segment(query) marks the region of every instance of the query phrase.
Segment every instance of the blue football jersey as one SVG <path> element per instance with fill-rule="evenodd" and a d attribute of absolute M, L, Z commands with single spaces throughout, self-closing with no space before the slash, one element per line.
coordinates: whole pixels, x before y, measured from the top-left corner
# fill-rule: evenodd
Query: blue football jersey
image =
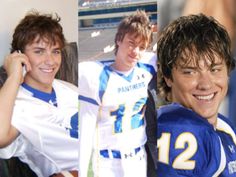
<path fill-rule="evenodd" d="M 159 165 L 157 175 L 166 170 L 171 169 L 177 174 L 175 176 L 173 172 L 168 176 L 175 177 L 183 176 L 200 177 L 231 177 L 236 176 L 236 139 L 235 132 L 229 121 L 223 116 L 219 114 L 216 127 L 214 127 L 206 120 L 193 111 L 175 103 L 158 108 L 158 126 L 157 135 L 158 139 L 157 143 L 158 149 L 158 161 L 167 165 Z"/>

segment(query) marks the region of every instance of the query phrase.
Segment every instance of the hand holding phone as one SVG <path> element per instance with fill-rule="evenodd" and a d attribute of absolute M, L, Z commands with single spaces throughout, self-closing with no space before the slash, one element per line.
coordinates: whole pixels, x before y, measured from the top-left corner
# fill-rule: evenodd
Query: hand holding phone
<path fill-rule="evenodd" d="M 25 64 L 22 64 L 22 74 L 24 78 L 26 74 L 27 73 Z M 17 52 L 18 53 L 22 53 L 19 49 Z"/>
<path fill-rule="evenodd" d="M 27 72 L 26 71 L 26 67 L 23 63 L 22 68 L 22 74 L 24 78 Z"/>
<path fill-rule="evenodd" d="M 24 80 L 24 78 L 27 72 L 28 72 L 32 69 L 31 68 L 28 57 L 25 54 L 18 50 L 16 50 L 16 51 L 6 56 L 4 60 L 4 67 L 7 73 L 8 77 L 14 77 L 16 81 L 17 82 L 21 84 Z"/>

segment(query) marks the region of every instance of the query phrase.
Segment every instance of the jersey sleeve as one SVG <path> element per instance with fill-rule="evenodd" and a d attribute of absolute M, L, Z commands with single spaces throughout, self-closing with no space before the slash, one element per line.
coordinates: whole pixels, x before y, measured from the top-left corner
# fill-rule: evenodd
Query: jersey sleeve
<path fill-rule="evenodd" d="M 7 146 L 3 148 L 0 148 L 0 158 L 5 159 L 9 159 L 14 156 L 16 156 L 22 152 L 22 151 L 20 150 L 24 148 L 21 148 L 23 144 L 23 139 L 22 135 L 19 135 L 12 143 Z"/>
<path fill-rule="evenodd" d="M 157 177 L 184 177 L 183 175 L 179 175 L 176 170 L 171 167 L 170 165 L 159 162 L 157 164 L 158 169 L 157 167 L 158 170 L 156 172 Z"/>
<path fill-rule="evenodd" d="M 177 105 L 172 105 L 167 108 L 161 109 L 158 113 L 158 129 L 157 133 L 158 139 L 158 161 L 168 165 L 175 170 L 176 174 L 184 176 L 195 176 L 199 177 L 202 176 L 207 177 L 218 176 L 222 170 L 224 157 L 220 140 L 215 131 L 213 127 L 205 120 L 192 111 Z M 163 166 L 161 166 L 157 169 L 161 171 Z"/>
<path fill-rule="evenodd" d="M 98 105 L 100 104 L 99 95 L 98 90 L 99 92 L 99 87 L 98 89 L 99 83 L 99 64 L 95 62 L 83 62 L 79 64 L 79 101 L 82 101 L 87 102 L 91 104 Z"/>
<path fill-rule="evenodd" d="M 80 136 L 79 147 L 79 172 L 80 177 L 87 177 L 87 173 L 89 164 L 90 157 L 92 152 L 93 140 L 94 135 L 96 127 L 97 118 L 99 106 L 100 103 L 98 99 L 98 92 L 98 83 L 99 79 L 97 77 L 97 81 L 93 74 L 98 72 L 93 70 L 95 63 L 87 62 L 83 63 L 80 63 L 79 68 L 79 132 Z M 88 73 L 90 72 L 95 72 L 93 73 Z"/>
<path fill-rule="evenodd" d="M 147 64 L 151 66 L 152 66 L 156 73 L 157 69 L 157 57 L 156 53 L 152 52 L 145 52 L 142 56 L 142 57 L 140 61 L 142 63 Z"/>

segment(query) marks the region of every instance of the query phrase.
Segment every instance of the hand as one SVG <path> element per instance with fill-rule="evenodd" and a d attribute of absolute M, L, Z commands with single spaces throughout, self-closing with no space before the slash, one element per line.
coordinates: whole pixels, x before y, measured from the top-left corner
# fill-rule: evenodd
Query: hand
<path fill-rule="evenodd" d="M 25 65 L 26 71 L 27 72 L 29 72 L 31 70 L 31 66 L 29 62 L 28 58 L 25 54 L 16 52 L 15 52 L 11 54 L 7 55 L 4 61 L 4 67 L 8 75 L 9 78 L 10 76 L 14 77 L 16 81 L 17 81 L 21 84 L 22 83 L 24 79 L 23 72 L 23 65 Z"/>

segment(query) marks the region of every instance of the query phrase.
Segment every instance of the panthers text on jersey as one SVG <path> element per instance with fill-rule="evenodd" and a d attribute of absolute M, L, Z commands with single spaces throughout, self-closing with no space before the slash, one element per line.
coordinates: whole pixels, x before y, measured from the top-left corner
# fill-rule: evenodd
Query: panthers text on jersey
<path fill-rule="evenodd" d="M 110 65 L 115 61 L 82 62 L 79 66 L 79 95 L 80 107 L 79 111 L 81 139 L 81 144 L 86 150 L 89 146 L 87 146 L 89 134 L 88 128 L 83 127 L 84 123 L 83 122 L 90 119 L 96 122 L 96 128 L 95 135 L 90 135 L 94 137 L 93 149 L 104 157 L 114 156 L 112 158 L 121 158 L 122 154 L 119 152 L 127 152 L 131 150 L 139 151 L 139 147 L 144 145 L 146 141 L 144 113 L 148 94 L 147 90 L 149 82 L 156 73 L 156 55 L 152 53 L 147 53 L 146 57 L 142 58 L 131 71 L 124 73 L 115 70 Z M 85 167 L 81 167 L 81 172 Z M 80 157 L 84 156 L 83 152 Z M 88 121 L 86 125 L 90 124 Z"/>

